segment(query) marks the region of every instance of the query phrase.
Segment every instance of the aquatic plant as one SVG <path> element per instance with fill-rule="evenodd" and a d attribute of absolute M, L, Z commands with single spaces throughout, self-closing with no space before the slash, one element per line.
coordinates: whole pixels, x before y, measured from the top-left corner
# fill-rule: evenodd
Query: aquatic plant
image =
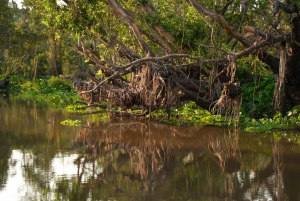
<path fill-rule="evenodd" d="M 59 122 L 63 125 L 76 126 L 80 126 L 81 125 L 81 121 L 80 120 L 76 120 L 66 119 L 66 120 Z"/>
<path fill-rule="evenodd" d="M 300 106 L 296 106 L 285 116 L 283 116 L 281 112 L 276 113 L 272 118 L 270 118 L 252 119 L 248 117 L 241 117 L 240 122 L 240 126 L 249 132 L 265 132 L 277 130 L 289 130 L 296 129 L 300 128 Z"/>
<path fill-rule="evenodd" d="M 209 125 L 224 126 L 230 124 L 230 121 L 226 121 L 226 118 L 224 117 L 219 114 L 213 116 L 210 112 L 199 107 L 193 102 L 183 102 L 179 107 L 175 108 L 172 109 L 169 114 L 166 110 L 158 110 L 151 113 L 151 118 L 153 118 L 157 120 L 162 121 L 176 125 L 194 125 L 198 126 Z M 150 118 L 150 115 L 147 115 L 148 118 Z"/>
<path fill-rule="evenodd" d="M 65 109 L 69 112 L 74 113 L 86 113 L 88 112 L 87 107 L 86 105 L 78 103 L 74 103 L 67 105 Z"/>

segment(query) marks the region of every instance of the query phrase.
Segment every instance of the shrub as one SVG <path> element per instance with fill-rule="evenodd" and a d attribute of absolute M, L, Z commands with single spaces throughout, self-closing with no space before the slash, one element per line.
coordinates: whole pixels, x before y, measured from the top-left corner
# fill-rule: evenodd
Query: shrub
<path fill-rule="evenodd" d="M 59 89 L 70 90 L 71 90 L 70 84 L 71 85 L 69 81 L 64 80 L 58 77 L 52 76 L 48 79 L 48 81 L 47 82 L 49 86 L 54 87 Z"/>

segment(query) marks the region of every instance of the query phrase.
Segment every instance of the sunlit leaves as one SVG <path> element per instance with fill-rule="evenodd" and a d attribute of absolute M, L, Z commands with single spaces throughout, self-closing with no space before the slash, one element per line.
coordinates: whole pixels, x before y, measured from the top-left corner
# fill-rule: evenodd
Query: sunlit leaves
<path fill-rule="evenodd" d="M 94 1 L 72 0 L 68 1 L 68 5 L 63 3 L 58 5 L 55 1 L 50 0 L 43 2 L 42 7 L 47 11 L 43 13 L 44 22 L 47 26 L 56 28 L 66 32 L 70 31 L 74 33 L 78 37 L 83 36 L 86 32 L 88 27 L 89 29 L 94 25 L 98 23 L 99 19 L 103 18 L 104 10 L 104 4 L 98 1 Z"/>

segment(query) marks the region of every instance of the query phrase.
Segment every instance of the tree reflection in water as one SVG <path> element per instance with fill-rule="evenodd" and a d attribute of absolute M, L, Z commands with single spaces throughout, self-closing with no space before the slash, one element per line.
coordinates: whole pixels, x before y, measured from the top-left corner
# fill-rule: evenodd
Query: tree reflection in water
<path fill-rule="evenodd" d="M 194 174 L 198 172 L 197 162 L 204 160 L 204 155 L 207 151 L 207 142 L 201 142 L 196 136 L 199 128 L 190 128 L 190 133 L 185 133 L 188 129 L 181 127 L 174 127 L 160 124 L 137 122 L 127 122 L 123 120 L 120 124 L 120 121 L 112 122 L 105 127 L 100 129 L 96 126 L 88 123 L 89 126 L 82 129 L 73 142 L 73 148 L 78 149 L 85 147 L 85 152 L 75 161 L 80 163 L 80 169 L 83 170 L 86 161 L 99 161 L 103 167 L 103 171 L 95 178 L 110 186 L 110 196 L 115 196 L 119 193 L 125 192 L 130 196 L 137 196 L 139 201 L 144 196 L 153 196 L 157 199 L 162 199 L 162 195 L 171 198 L 174 196 L 193 197 L 198 197 L 195 195 L 190 195 L 190 193 L 197 193 L 195 188 L 189 193 L 182 191 L 188 195 L 173 194 L 171 190 L 177 191 L 183 187 L 188 189 L 193 185 L 188 182 L 195 182 L 200 179 L 199 175 Z M 205 173 L 201 173 L 201 177 L 206 177 Z M 187 175 L 196 178 L 186 178 Z M 181 186 L 178 190 L 176 185 Z"/>
<path fill-rule="evenodd" d="M 229 196 L 231 200 L 232 199 L 234 194 L 234 190 L 239 187 L 235 185 L 239 183 L 234 181 L 238 181 L 236 172 L 237 173 L 239 171 L 241 164 L 240 160 L 241 158 L 239 147 L 239 137 L 237 129 L 232 132 L 229 129 L 229 132 L 224 134 L 223 140 L 221 141 L 217 136 L 215 139 L 211 137 L 208 148 L 213 155 L 216 156 L 216 162 L 217 162 L 224 173 L 227 173 L 228 179 L 226 180 L 224 185 L 226 186 L 227 192 L 226 191 L 228 197 Z"/>
<path fill-rule="evenodd" d="M 288 180 L 284 179 L 285 173 L 289 174 L 291 170 L 288 168 L 284 169 L 284 158 L 288 158 L 290 153 L 280 147 L 285 143 L 271 138 L 270 150 L 272 155 L 267 165 L 255 170 L 245 166 L 241 171 L 243 160 L 243 151 L 240 151 L 239 142 L 239 135 L 236 130 L 231 132 L 226 129 L 222 135 L 215 133 L 213 128 L 191 128 L 190 133 L 184 133 L 183 128 L 152 123 L 134 122 L 112 122 L 105 127 L 100 129 L 93 125 L 81 129 L 73 143 L 73 149 L 79 149 L 83 147 L 85 152 L 78 159 L 78 169 L 84 170 L 85 163 L 98 161 L 103 168 L 102 172 L 96 175 L 95 179 L 99 181 L 100 189 L 104 188 L 101 184 L 106 185 L 106 197 L 127 196 L 132 196 L 139 200 L 149 197 L 157 199 L 196 199 L 217 200 L 221 199 L 228 200 L 259 200 L 263 199 L 280 200 L 294 200 L 295 187 L 291 187 L 291 195 L 286 188 Z M 300 153 L 293 156 L 300 159 Z M 80 184 L 80 172 L 77 180 Z M 244 149 L 244 155 L 249 154 Z M 300 169 L 296 172 L 300 175 Z"/>
<path fill-rule="evenodd" d="M 96 120 L 99 116 L 91 116 L 86 125 L 79 128 L 63 126 L 57 123 L 53 124 L 46 123 L 55 116 L 56 123 L 63 119 L 78 118 L 59 111 L 40 109 L 36 104 L 20 103 L 14 106 L 3 100 L 0 105 L 0 151 L 0 201 L 2 193 L 7 193 L 7 187 L 12 183 L 10 171 L 15 169 L 16 165 L 8 161 L 15 161 L 23 174 L 17 174 L 26 186 L 21 188 L 33 190 L 26 193 L 25 201 L 38 196 L 37 200 L 292 200 L 300 200 L 300 147 L 295 143 L 300 132 L 293 131 L 293 133 L 283 132 L 264 134 L 240 133 L 226 129 L 211 127 L 178 127 L 153 122 L 131 121 L 125 119 L 121 121 L 113 117 L 110 122 L 104 123 Z M 22 161 L 15 160 L 12 153 L 18 153 Z"/>

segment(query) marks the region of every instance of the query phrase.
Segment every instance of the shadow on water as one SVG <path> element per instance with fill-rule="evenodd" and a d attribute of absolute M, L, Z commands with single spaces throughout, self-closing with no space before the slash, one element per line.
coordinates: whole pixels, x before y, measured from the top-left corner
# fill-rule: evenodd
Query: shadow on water
<path fill-rule="evenodd" d="M 155 122 L 122 119 L 104 114 L 109 118 L 102 122 L 97 115 L 75 116 L 60 110 L 51 110 L 42 108 L 31 102 L 14 101 L 2 99 L 0 107 L 0 135 L 1 139 L 0 144 L 1 155 L 0 160 L 0 198 L 12 191 L 10 185 L 19 176 L 19 187 L 18 198 L 25 200 L 35 199 L 42 200 L 292 200 L 300 200 L 300 149 L 298 144 L 285 137 L 278 137 L 287 135 L 296 138 L 300 134 L 295 132 L 289 133 L 251 134 L 226 129 L 207 126 L 203 127 L 186 127 L 172 126 Z M 79 118 L 87 123 L 79 127 L 69 127 L 46 122 L 53 118 L 60 120 L 73 117 Z"/>

